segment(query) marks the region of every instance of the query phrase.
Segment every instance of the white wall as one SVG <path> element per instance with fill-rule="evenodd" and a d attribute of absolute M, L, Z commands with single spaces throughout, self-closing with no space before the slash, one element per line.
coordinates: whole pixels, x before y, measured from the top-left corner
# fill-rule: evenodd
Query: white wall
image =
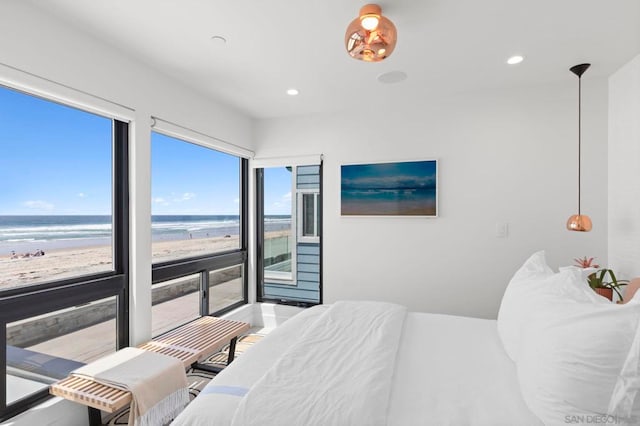
<path fill-rule="evenodd" d="M 608 195 L 609 237 L 608 241 L 610 265 L 628 278 L 640 276 L 640 220 L 640 54 L 609 78 L 609 170 Z"/>
<path fill-rule="evenodd" d="M 565 228 L 566 219 L 577 211 L 577 80 L 572 79 L 563 87 L 543 87 L 468 95 L 420 104 L 387 104 L 383 98 L 379 104 L 346 114 L 263 120 L 256 125 L 256 157 L 286 156 L 320 152 L 324 154 L 324 302 L 342 299 L 377 299 L 403 303 L 413 310 L 495 318 L 503 292 L 511 276 L 529 255 L 537 250 L 546 249 L 552 267 L 570 264 L 575 256 L 596 256 L 601 263 L 606 263 L 607 249 L 607 102 L 606 81 L 584 77 L 583 84 L 583 213 L 591 215 L 595 229 L 589 233 L 568 232 Z M 340 217 L 340 164 L 439 158 L 439 219 Z M 508 222 L 509 238 L 496 238 L 495 231 L 498 222 Z"/>

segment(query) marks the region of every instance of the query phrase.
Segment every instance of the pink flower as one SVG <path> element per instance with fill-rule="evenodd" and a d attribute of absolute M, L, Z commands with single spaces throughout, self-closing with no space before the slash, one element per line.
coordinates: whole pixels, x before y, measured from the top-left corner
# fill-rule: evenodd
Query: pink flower
<path fill-rule="evenodd" d="M 575 263 L 575 267 L 576 266 L 583 268 L 599 268 L 599 264 L 593 264 L 593 262 L 595 258 L 587 258 L 586 256 L 582 258 L 576 258 L 574 259 Z"/>

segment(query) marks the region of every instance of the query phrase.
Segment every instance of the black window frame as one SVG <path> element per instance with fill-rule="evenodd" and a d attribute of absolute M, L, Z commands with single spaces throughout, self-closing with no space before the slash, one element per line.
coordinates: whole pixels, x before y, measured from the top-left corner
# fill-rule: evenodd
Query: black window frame
<path fill-rule="evenodd" d="M 311 302 L 265 297 L 264 294 L 264 168 L 255 168 L 255 228 L 256 232 L 255 239 L 255 261 L 256 269 L 255 273 L 256 281 L 256 301 L 259 303 L 269 303 L 301 307 L 310 307 L 323 304 L 323 210 L 323 162 L 321 161 L 319 165 L 319 187 L 317 208 L 318 212 L 319 254 L 320 261 L 319 278 L 319 299 L 317 303 Z M 298 238 L 296 225 L 295 230 L 296 242 Z"/>
<path fill-rule="evenodd" d="M 199 310 L 201 316 L 220 316 L 248 303 L 248 191 L 248 159 L 237 156 L 240 163 L 239 173 L 240 225 L 239 248 L 231 250 L 155 263 L 152 264 L 152 286 L 159 283 L 196 274 L 200 275 L 200 303 Z M 243 266 L 242 283 L 243 299 L 214 312 L 209 312 L 209 273 L 232 266 Z M 190 142 L 178 139 L 186 143 Z M 176 324 L 177 327 L 183 324 Z"/>
<path fill-rule="evenodd" d="M 32 285 L 0 290 L 0 362 L 2 366 L 0 382 L 0 423 L 21 413 L 51 397 L 47 388 L 40 390 L 7 405 L 7 371 L 6 328 L 8 323 L 102 299 L 115 296 L 117 302 L 116 325 L 116 349 L 120 349 L 129 345 L 129 159 L 129 123 L 106 116 L 112 120 L 112 180 L 113 270 L 94 274 L 89 274 Z M 29 96 L 38 96 L 28 93 L 24 93 Z"/>

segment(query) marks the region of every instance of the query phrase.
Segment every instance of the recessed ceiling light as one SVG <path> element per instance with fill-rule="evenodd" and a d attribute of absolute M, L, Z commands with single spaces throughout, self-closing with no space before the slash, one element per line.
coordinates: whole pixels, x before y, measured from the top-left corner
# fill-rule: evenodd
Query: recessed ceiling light
<path fill-rule="evenodd" d="M 376 79 L 381 83 L 389 84 L 398 83 L 403 81 L 407 78 L 407 74 L 401 71 L 392 71 L 381 74 Z"/>
<path fill-rule="evenodd" d="M 212 42 L 217 46 L 223 46 L 226 44 L 227 40 L 223 36 L 217 35 L 215 35 L 211 37 Z"/>
<path fill-rule="evenodd" d="M 518 55 L 516 55 L 511 57 L 507 60 L 507 64 L 512 65 L 518 64 L 522 62 L 524 58 L 525 57 Z"/>
<path fill-rule="evenodd" d="M 298 90 L 294 88 L 291 88 L 287 90 L 286 93 L 291 96 L 295 96 L 299 94 L 299 92 Z"/>

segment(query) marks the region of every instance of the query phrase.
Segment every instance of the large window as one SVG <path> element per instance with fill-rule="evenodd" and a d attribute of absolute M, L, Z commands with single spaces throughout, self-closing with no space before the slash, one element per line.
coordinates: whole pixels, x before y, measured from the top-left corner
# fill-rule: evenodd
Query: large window
<path fill-rule="evenodd" d="M 123 122 L 83 111 L 0 86 L 0 178 L 3 184 L 0 190 L 0 364 L 5 370 L 0 375 L 0 422 L 48 396 L 48 384 L 67 375 L 74 368 L 127 345 L 128 333 L 126 310 L 128 293 L 128 163 L 128 125 Z"/>
<path fill-rule="evenodd" d="M 113 270 L 113 207 L 112 120 L 4 88 L 0 88 L 0 225 L 0 289 L 41 283 L 47 281 Z"/>
<path fill-rule="evenodd" d="M 219 314 L 246 302 L 246 278 L 243 272 L 246 266 L 246 226 L 247 160 L 181 139 L 155 132 L 152 135 L 152 196 L 153 302 L 152 319 L 153 334 L 157 335 L 176 327 L 202 315 Z"/>
<path fill-rule="evenodd" d="M 152 243 L 154 263 L 162 262 L 232 250 L 240 249 L 240 161 L 238 157 L 158 133 L 152 132 Z"/>

